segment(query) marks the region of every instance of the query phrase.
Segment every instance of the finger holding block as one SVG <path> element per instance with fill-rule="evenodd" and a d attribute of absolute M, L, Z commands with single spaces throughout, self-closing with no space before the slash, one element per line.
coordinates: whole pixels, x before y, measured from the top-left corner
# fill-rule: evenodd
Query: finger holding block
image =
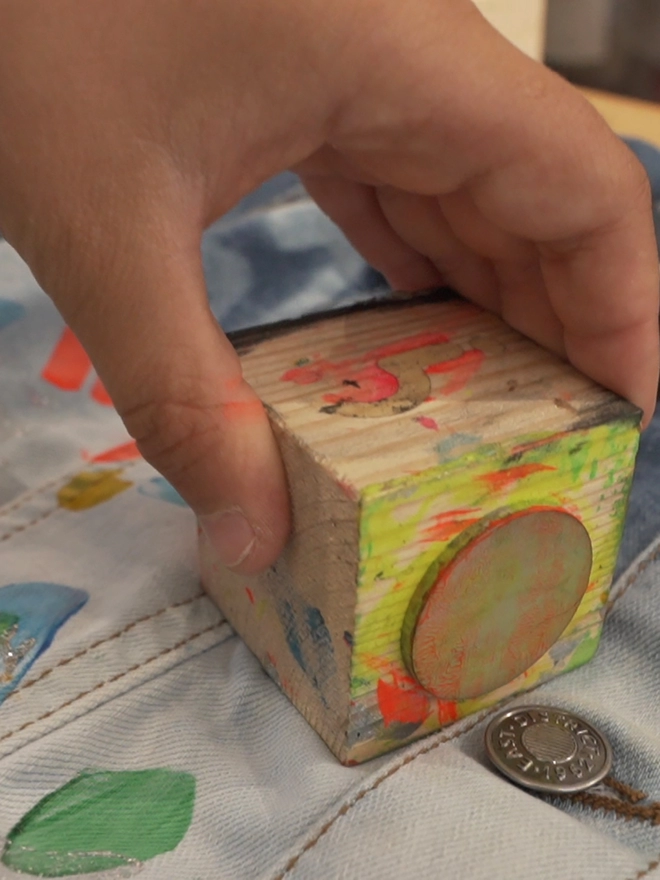
<path fill-rule="evenodd" d="M 264 574 L 246 577 L 223 569 L 203 535 L 199 536 L 203 584 L 260 662 L 342 762 L 356 763 L 384 753 L 587 662 L 597 649 L 621 535 L 639 437 L 640 412 L 482 310 L 447 292 L 390 301 L 239 334 L 234 339 L 246 377 L 266 405 L 282 452 L 291 491 L 293 534 L 279 561 Z"/>

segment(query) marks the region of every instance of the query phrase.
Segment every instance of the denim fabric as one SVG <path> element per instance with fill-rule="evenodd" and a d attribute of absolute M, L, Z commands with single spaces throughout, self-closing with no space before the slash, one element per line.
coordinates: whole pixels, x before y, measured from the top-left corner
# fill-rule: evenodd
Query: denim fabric
<path fill-rule="evenodd" d="M 92 847 L 99 866 L 110 852 L 128 857 L 125 866 L 72 875 L 107 879 L 135 874 L 155 880 L 408 880 L 437 877 L 459 880 L 629 880 L 655 874 L 660 854 L 660 827 L 521 791 L 496 774 L 487 763 L 482 740 L 487 717 L 472 717 L 397 753 L 355 768 L 342 767 L 279 691 L 201 591 L 197 572 L 195 518 L 174 491 L 136 454 L 118 418 L 99 393 L 91 367 L 69 391 L 56 376 L 65 328 L 21 261 L 6 243 L 0 243 L 0 653 L 12 644 L 11 668 L 0 663 L 0 836 L 26 841 L 21 857 L 38 854 L 50 872 L 74 871 L 82 846 Z M 549 683 L 524 698 L 579 711 L 610 736 L 614 747 L 614 776 L 660 799 L 660 410 L 642 441 L 611 610 L 597 657 L 586 667 Z M 209 230 L 202 246 L 212 307 L 226 330 L 287 317 L 373 295 L 385 287 L 287 175 L 277 179 Z M 51 813 L 37 835 L 34 807 L 68 786 L 86 772 L 104 771 L 107 784 Z M 175 774 L 195 780 L 193 813 L 163 844 L 164 808 L 177 810 Z M 173 773 L 156 790 L 131 788 L 122 774 L 157 768 Z M 653 179 L 660 178 L 660 156 L 651 147 L 637 145 Z M 0 880 L 23 877 L 9 847 L 0 866 Z M 103 811 L 91 845 L 86 824 L 97 803 Z"/>

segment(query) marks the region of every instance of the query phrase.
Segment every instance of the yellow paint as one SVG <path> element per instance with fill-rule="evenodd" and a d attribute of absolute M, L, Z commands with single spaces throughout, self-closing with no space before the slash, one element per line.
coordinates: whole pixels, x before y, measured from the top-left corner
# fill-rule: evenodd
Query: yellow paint
<path fill-rule="evenodd" d="M 130 481 L 119 479 L 123 469 L 114 469 L 110 470 L 102 469 L 103 470 L 83 471 L 76 475 L 64 486 L 59 490 L 57 497 L 59 506 L 72 511 L 80 511 L 92 508 L 107 501 L 133 485 Z"/>
<path fill-rule="evenodd" d="M 555 660 L 552 649 L 519 677 L 490 694 L 456 704 L 458 718 L 473 713 L 585 661 L 596 647 L 602 624 L 604 606 L 616 560 L 639 433 L 633 421 L 604 425 L 541 441 L 536 437 L 518 439 L 513 451 L 494 444 L 452 461 L 442 461 L 435 469 L 372 486 L 362 494 L 361 559 L 352 672 L 352 699 L 375 707 L 372 695 L 384 670 L 405 676 L 400 644 L 402 626 L 408 605 L 430 564 L 454 539 L 430 542 L 423 537 L 431 519 L 449 511 L 457 511 L 457 517 L 484 517 L 506 507 L 520 509 L 532 506 L 560 507 L 576 515 L 588 530 L 593 546 L 593 564 L 589 587 L 575 615 L 559 639 Z M 440 726 L 434 707 L 422 728 L 427 732 Z M 517 467 L 520 479 L 497 481 L 498 471 L 515 473 Z M 524 467 L 534 463 L 543 463 L 544 469 Z M 374 743 L 374 754 L 388 749 Z M 396 582 L 397 590 L 383 587 Z"/>

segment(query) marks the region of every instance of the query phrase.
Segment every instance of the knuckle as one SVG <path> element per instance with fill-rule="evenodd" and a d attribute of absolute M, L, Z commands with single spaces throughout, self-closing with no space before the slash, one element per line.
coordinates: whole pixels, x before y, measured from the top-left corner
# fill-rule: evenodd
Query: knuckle
<path fill-rule="evenodd" d="M 135 440 L 141 453 L 147 461 L 174 481 L 185 478 L 186 473 L 194 469 L 197 464 L 217 448 L 222 438 L 219 423 L 222 408 L 221 404 L 201 403 L 185 399 L 170 399 L 166 401 L 151 401 L 139 404 L 120 413 L 128 431 Z"/>

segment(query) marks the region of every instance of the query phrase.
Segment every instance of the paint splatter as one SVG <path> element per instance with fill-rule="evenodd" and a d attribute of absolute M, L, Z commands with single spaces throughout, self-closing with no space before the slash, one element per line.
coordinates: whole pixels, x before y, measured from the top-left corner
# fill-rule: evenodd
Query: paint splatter
<path fill-rule="evenodd" d="M 121 469 L 106 470 L 84 471 L 76 475 L 63 487 L 59 490 L 57 497 L 59 506 L 65 509 L 73 511 L 87 510 L 105 502 L 132 486 L 132 482 L 120 479 Z"/>
<path fill-rule="evenodd" d="M 405 724 L 422 724 L 431 712 L 431 699 L 411 677 L 393 671 L 378 680 L 377 689 L 378 705 L 386 727 L 396 723 Z"/>
<path fill-rule="evenodd" d="M 88 594 L 84 591 L 55 583 L 41 582 L 10 583 L 0 589 L 0 704 L 18 684 L 38 657 L 48 648 L 60 627 L 87 602 Z"/>
<path fill-rule="evenodd" d="M 473 508 L 446 511 L 439 513 L 432 518 L 430 524 L 422 531 L 422 541 L 427 542 L 445 542 L 462 532 L 466 528 L 479 522 L 481 517 L 479 509 Z"/>
<path fill-rule="evenodd" d="M 414 418 L 414 421 L 424 428 L 438 432 L 440 430 L 436 420 L 430 417 L 426 416 L 419 416 Z"/>
<path fill-rule="evenodd" d="M 44 368 L 41 375 L 45 381 L 65 391 L 79 391 L 83 386 L 92 368 L 91 362 L 85 350 L 71 330 L 67 327 L 63 331 Z"/>
<path fill-rule="evenodd" d="M 24 315 L 25 311 L 24 306 L 17 302 L 3 298 L 0 298 L 0 330 L 1 330 L 18 320 Z"/>
<path fill-rule="evenodd" d="M 188 507 L 185 501 L 169 482 L 162 477 L 155 477 L 144 483 L 138 487 L 138 492 L 143 495 L 183 507 Z"/>
<path fill-rule="evenodd" d="M 129 461 L 139 459 L 141 455 L 134 440 L 124 443 L 110 448 L 92 457 L 88 457 L 84 452 L 82 456 L 92 463 L 109 463 Z"/>
<path fill-rule="evenodd" d="M 487 484 L 489 489 L 494 492 L 501 491 L 510 487 L 520 480 L 525 478 L 533 474 L 545 471 L 556 471 L 555 467 L 546 465 L 539 463 L 531 463 L 485 474 L 478 477 L 479 480 Z"/>
<path fill-rule="evenodd" d="M 317 607 L 307 605 L 293 598 L 279 601 L 277 605 L 288 647 L 297 664 L 307 676 L 319 694 L 321 700 L 325 703 L 324 689 L 336 672 L 336 663 L 331 635 L 321 611 Z"/>
<path fill-rule="evenodd" d="M 50 384 L 64 391 L 81 391 L 92 371 L 92 363 L 84 348 L 70 328 L 66 327 L 58 340 L 41 373 L 41 378 Z M 106 406 L 113 405 L 101 381 L 97 377 L 91 391 L 91 396 L 97 402 Z"/>
<path fill-rule="evenodd" d="M 45 797 L 26 814 L 9 833 L 2 857 L 2 863 L 13 870 L 38 877 L 60 877 L 124 867 L 133 867 L 176 848 L 185 835 L 192 819 L 195 797 L 195 778 L 187 773 L 158 768 L 138 771 L 104 771 L 83 773 Z"/>
<path fill-rule="evenodd" d="M 447 375 L 440 394 L 451 395 L 463 388 L 480 368 L 485 356 L 481 350 L 474 348 L 466 351 L 443 333 L 424 332 L 372 350 L 359 357 L 336 361 L 318 358 L 297 366 L 283 374 L 281 380 L 307 385 L 328 379 L 338 386 L 339 392 L 324 393 L 322 412 L 362 418 L 376 418 L 404 413 L 431 399 L 430 375 Z"/>

